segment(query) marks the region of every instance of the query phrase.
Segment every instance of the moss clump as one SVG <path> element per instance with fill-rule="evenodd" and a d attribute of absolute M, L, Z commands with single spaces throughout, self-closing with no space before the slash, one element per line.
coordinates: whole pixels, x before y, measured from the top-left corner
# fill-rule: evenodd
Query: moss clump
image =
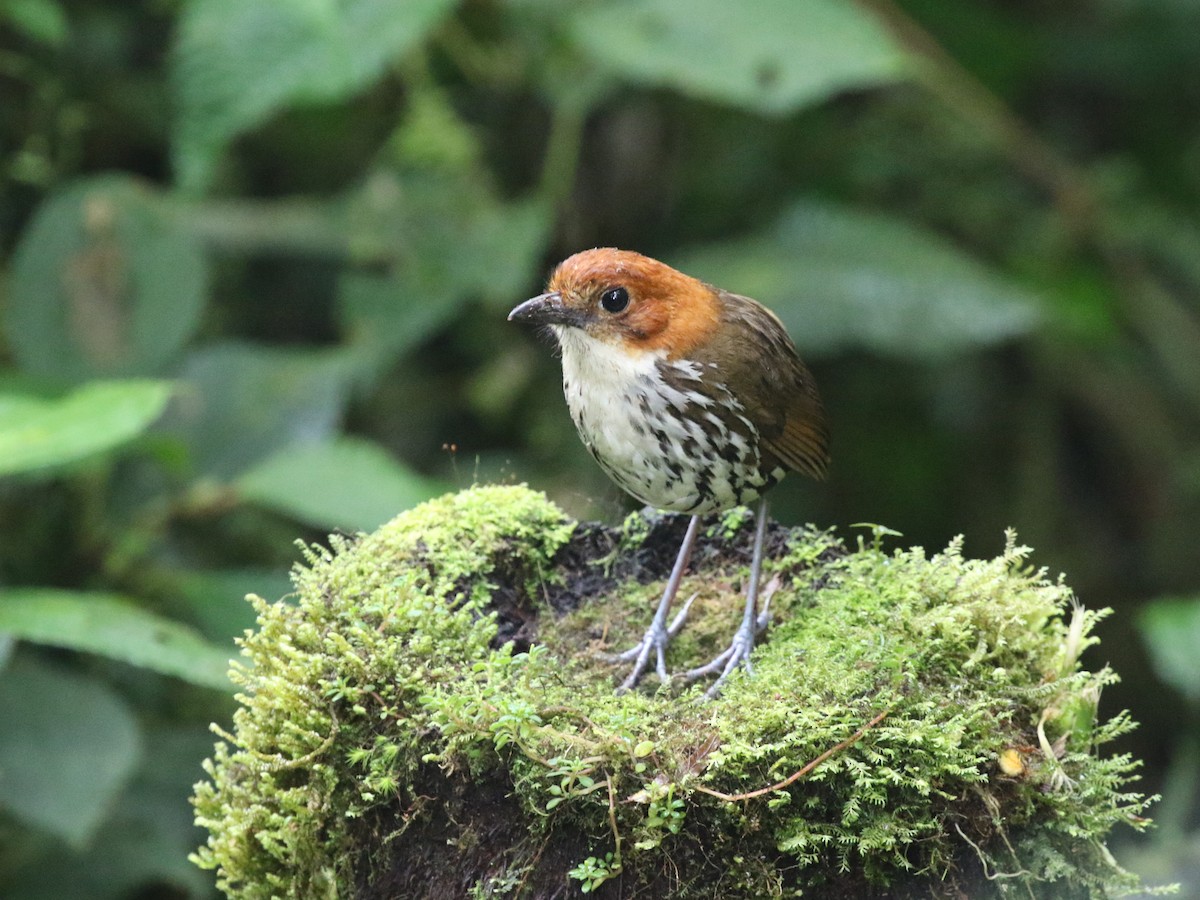
<path fill-rule="evenodd" d="M 1132 726 L 1124 715 L 1097 721 L 1098 693 L 1114 674 L 1081 670 L 1078 660 L 1098 615 L 1073 606 L 1070 590 L 1028 567 L 1014 540 L 997 560 L 965 560 L 958 545 L 929 558 L 919 549 L 886 553 L 875 540 L 850 552 L 826 533 L 772 529 L 770 543 L 776 624 L 755 655 L 755 677 L 736 675 L 714 703 L 700 702 L 698 688 L 613 694 L 613 672 L 594 651 L 620 648 L 640 637 L 660 584 L 637 579 L 660 571 L 678 532 L 676 519 L 636 516 L 619 532 L 571 523 L 539 493 L 491 486 L 448 496 L 402 515 L 372 535 L 308 554 L 308 566 L 296 570 L 296 603 L 254 601 L 260 628 L 245 638 L 234 732 L 218 745 L 193 802 L 210 838 L 194 857 L 231 897 L 559 896 L 566 887 L 603 896 L 742 897 L 805 896 L 999 896 L 1008 894 L 1107 897 L 1138 887 L 1104 849 L 1105 837 L 1116 823 L 1140 824 L 1145 799 L 1127 790 L 1135 764 L 1125 756 L 1100 757 L 1095 748 Z M 733 632 L 750 522 L 728 516 L 712 522 L 683 590 L 701 592 L 673 664 L 697 661 Z"/>

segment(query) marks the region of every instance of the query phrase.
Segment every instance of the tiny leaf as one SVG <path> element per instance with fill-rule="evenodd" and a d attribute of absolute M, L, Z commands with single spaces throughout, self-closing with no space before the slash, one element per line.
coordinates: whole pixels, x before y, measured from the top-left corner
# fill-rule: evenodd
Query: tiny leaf
<path fill-rule="evenodd" d="M 1150 652 L 1151 661 L 1159 677 L 1180 692 L 1194 705 L 1200 705 L 1200 655 L 1197 651 L 1200 646 L 1200 597 L 1189 597 L 1158 600 L 1147 605 L 1139 617 L 1138 624 Z"/>

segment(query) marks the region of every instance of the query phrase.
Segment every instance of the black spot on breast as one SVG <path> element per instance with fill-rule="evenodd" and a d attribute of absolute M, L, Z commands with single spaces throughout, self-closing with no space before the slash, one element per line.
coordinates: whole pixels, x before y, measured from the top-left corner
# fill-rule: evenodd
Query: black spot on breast
<path fill-rule="evenodd" d="M 717 450 L 718 455 L 724 460 L 732 465 L 738 464 L 742 459 L 742 453 L 736 445 L 731 441 L 724 441 L 713 444 Z"/>
<path fill-rule="evenodd" d="M 697 469 L 695 475 L 695 484 L 698 495 L 706 502 L 711 502 L 715 497 L 712 486 L 713 476 L 712 468 L 704 466 Z"/>

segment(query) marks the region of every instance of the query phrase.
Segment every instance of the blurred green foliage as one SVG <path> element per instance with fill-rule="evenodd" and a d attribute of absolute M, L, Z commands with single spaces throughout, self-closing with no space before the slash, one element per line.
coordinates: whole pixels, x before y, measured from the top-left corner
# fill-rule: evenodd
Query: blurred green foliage
<path fill-rule="evenodd" d="M 1148 612 L 1141 643 L 1128 639 L 1139 602 L 1181 595 L 1170 615 L 1193 622 L 1200 582 L 1195 546 L 1200 512 L 1200 7 L 1184 0 L 862 1 L 506 0 L 5 0 L 0 10 L 0 722 L 0 894 L 19 897 L 202 897 L 212 888 L 183 858 L 197 839 L 184 801 L 211 742 L 205 724 L 231 708 L 212 666 L 251 619 L 241 594 L 284 595 L 294 538 L 371 528 L 414 501 L 475 480 L 528 479 L 579 515 L 614 516 L 625 502 L 585 455 L 559 399 L 554 354 L 503 320 L 563 255 L 595 244 L 635 247 L 776 307 L 816 372 L 834 421 L 834 477 L 824 486 L 785 482 L 774 504 L 781 519 L 835 524 L 886 522 L 916 542 L 940 546 L 961 530 L 992 553 L 1011 524 L 1095 606 L 1116 606 L 1104 643 L 1127 683 L 1105 699 L 1146 723 L 1130 743 L 1148 762 L 1148 784 L 1174 798 L 1172 849 L 1139 850 L 1162 877 L 1200 883 L 1195 781 L 1179 775 L 1197 745 L 1194 680 L 1176 630 Z"/>

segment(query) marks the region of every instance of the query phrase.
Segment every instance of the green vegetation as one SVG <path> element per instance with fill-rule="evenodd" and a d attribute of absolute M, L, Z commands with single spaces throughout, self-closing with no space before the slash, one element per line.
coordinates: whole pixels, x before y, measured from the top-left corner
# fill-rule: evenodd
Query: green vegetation
<path fill-rule="evenodd" d="M 1114 825 L 1142 826 L 1146 799 L 1131 790 L 1135 761 L 1099 749 L 1132 726 L 1125 714 L 1098 719 L 1099 691 L 1116 676 L 1078 666 L 1099 615 L 1079 608 L 1067 587 L 1031 567 L 1013 535 L 996 560 L 966 560 L 958 543 L 931 557 L 919 549 L 887 552 L 876 541 L 849 552 L 822 532 L 796 531 L 786 555 L 770 563 L 782 582 L 773 601 L 778 623 L 755 657 L 755 677 L 734 677 L 718 701 L 702 702 L 699 689 L 613 693 L 612 669 L 596 653 L 597 622 L 609 648 L 637 638 L 660 584 L 617 586 L 559 618 L 541 598 L 603 561 L 562 572 L 552 562 L 575 526 L 540 494 L 515 487 L 474 489 L 426 503 L 362 539 L 309 550 L 307 565 L 295 571 L 296 602 L 253 601 L 260 621 L 235 672 L 242 704 L 194 797 L 199 820 L 212 834 L 195 858 L 235 897 L 448 896 L 474 878 L 474 896 L 535 896 L 570 877 L 585 891 L 621 897 L 648 886 L 659 896 L 760 898 L 820 887 L 859 897 L 889 885 L 918 897 L 965 889 L 973 897 L 1000 896 L 990 879 L 1063 897 L 1115 897 L 1139 886 L 1104 847 Z M 690 576 L 685 587 L 708 595 L 698 625 L 703 633 L 731 625 L 739 571 L 720 565 Z M 540 637 L 525 653 L 496 642 L 500 595 L 535 618 Z M 640 542 L 626 539 L 618 554 L 637 554 Z"/>

